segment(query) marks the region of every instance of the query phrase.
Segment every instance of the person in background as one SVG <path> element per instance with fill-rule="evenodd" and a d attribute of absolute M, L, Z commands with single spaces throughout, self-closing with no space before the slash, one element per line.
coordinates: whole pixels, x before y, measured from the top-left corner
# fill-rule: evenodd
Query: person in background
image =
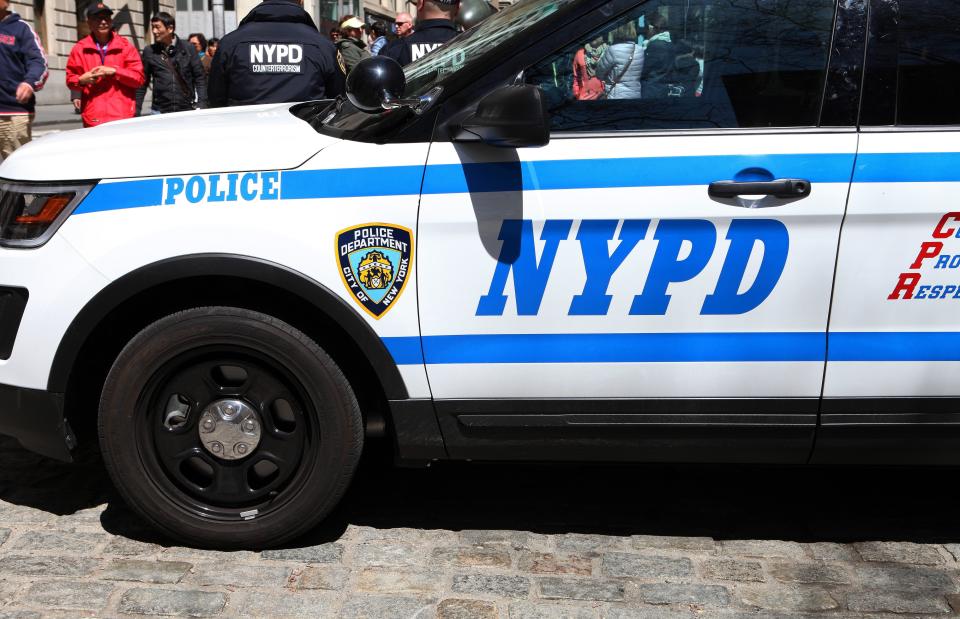
<path fill-rule="evenodd" d="M 584 46 L 584 58 L 588 75 L 596 75 L 596 65 L 603 56 L 609 46 L 602 36 L 595 39 Z"/>
<path fill-rule="evenodd" d="M 647 16 L 646 23 L 646 34 L 645 51 L 642 81 L 643 97 L 648 98 L 659 98 L 668 96 L 669 83 L 674 69 L 676 53 L 674 45 L 667 27 L 666 19 L 660 12 L 655 12 Z"/>
<path fill-rule="evenodd" d="M 0 0 L 0 77 L 0 161 L 6 158 L 17 148 L 30 141 L 35 104 L 35 92 L 43 87 L 48 76 L 46 59 L 38 37 L 29 25 L 21 20 L 18 14 L 9 10 L 9 0 Z"/>
<path fill-rule="evenodd" d="M 334 43 L 337 43 L 340 39 L 340 31 L 338 27 L 330 28 L 329 35 L 330 40 Z"/>
<path fill-rule="evenodd" d="M 604 82 L 596 76 L 596 65 L 602 53 L 598 57 L 595 53 L 599 45 L 603 44 L 602 39 L 598 39 L 575 52 L 573 63 L 573 82 L 572 86 L 575 99 L 580 100 L 595 100 L 603 97 L 604 91 Z"/>
<path fill-rule="evenodd" d="M 219 38 L 214 37 L 208 40 L 207 45 L 206 52 L 201 59 L 201 64 L 206 75 L 209 75 L 212 60 L 219 46 Z"/>
<path fill-rule="evenodd" d="M 399 39 L 412 35 L 413 33 L 413 27 L 414 23 L 411 14 L 404 12 L 402 12 L 397 14 L 395 22 L 395 31 Z"/>
<path fill-rule="evenodd" d="M 177 37 L 175 33 L 176 22 L 171 14 L 164 12 L 159 12 L 151 18 L 151 28 L 155 43 L 143 49 L 142 58 L 146 80 L 136 93 L 136 113 L 140 115 L 144 98 L 148 87 L 152 84 L 153 92 L 152 110 L 154 114 L 185 111 L 205 107 L 207 97 L 206 76 L 193 45 Z"/>
<path fill-rule="evenodd" d="M 340 25 L 340 39 L 336 45 L 344 64 L 347 75 L 361 60 L 371 57 L 371 55 L 362 39 L 362 32 L 365 25 L 358 17 L 347 15 Z"/>
<path fill-rule="evenodd" d="M 302 2 L 294 0 L 264 0 L 247 14 L 237 29 L 222 38 L 211 67 L 208 92 L 210 107 L 303 101 L 333 98 L 344 92 L 344 74 L 335 45 L 320 33 L 309 14 L 302 7 Z"/>
<path fill-rule="evenodd" d="M 695 56 L 695 47 L 685 40 L 674 42 L 674 47 L 676 54 L 674 62 L 673 74 L 670 84 L 670 91 L 667 95 L 676 96 L 694 96 L 699 86 L 701 69 L 700 64 Z"/>
<path fill-rule="evenodd" d="M 136 91 L 144 82 L 143 68 L 140 56 L 135 47 L 122 36 L 113 31 L 112 10 L 101 1 L 89 6 L 86 11 L 87 21 L 91 34 L 77 42 L 71 50 L 66 67 L 66 80 L 68 89 L 81 92 L 81 115 L 84 127 L 92 127 L 111 121 L 133 117 L 136 109 Z"/>
<path fill-rule="evenodd" d="M 384 45 L 386 45 L 388 41 L 387 37 L 388 29 L 385 23 L 379 20 L 374 22 L 370 27 L 370 34 L 371 42 L 369 48 L 370 54 L 373 56 L 377 55 Z"/>
<path fill-rule="evenodd" d="M 196 50 L 198 56 L 201 60 L 204 58 L 208 44 L 206 37 L 201 33 L 191 33 L 188 37 L 188 41 L 193 45 Z"/>
<path fill-rule="evenodd" d="M 606 50 L 596 65 L 596 76 L 606 83 L 606 99 L 638 99 L 648 95 L 643 90 L 641 79 L 645 65 L 644 47 L 637 43 L 637 29 L 634 20 L 622 23 L 613 33 L 613 42 Z"/>
<path fill-rule="evenodd" d="M 455 21 L 460 5 L 459 0 L 417 0 L 417 11 L 418 19 L 413 34 L 398 39 L 388 44 L 380 51 L 380 55 L 392 58 L 402 66 L 407 65 L 437 48 L 457 35 L 458 31 Z"/>

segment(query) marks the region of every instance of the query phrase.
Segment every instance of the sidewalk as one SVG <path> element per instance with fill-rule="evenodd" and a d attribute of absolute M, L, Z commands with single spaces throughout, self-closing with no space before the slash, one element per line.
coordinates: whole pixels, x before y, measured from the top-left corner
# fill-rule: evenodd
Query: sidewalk
<path fill-rule="evenodd" d="M 82 128 L 82 123 L 79 115 L 74 112 L 73 104 L 60 104 L 56 105 L 37 105 L 36 112 L 32 133 L 35 138 L 57 131 L 63 131 Z"/>
<path fill-rule="evenodd" d="M 34 138 L 51 133 L 83 128 L 80 115 L 75 113 L 72 104 L 36 105 L 35 116 L 32 132 Z M 149 110 L 152 103 L 152 97 L 148 93 L 143 104 L 145 110 Z"/>

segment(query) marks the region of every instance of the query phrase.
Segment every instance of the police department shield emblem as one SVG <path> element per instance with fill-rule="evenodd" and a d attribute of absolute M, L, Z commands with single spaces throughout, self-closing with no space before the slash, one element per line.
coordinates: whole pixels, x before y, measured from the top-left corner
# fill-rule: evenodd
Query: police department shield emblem
<path fill-rule="evenodd" d="M 378 223 L 369 223 L 339 231 L 336 237 L 336 248 L 341 277 L 351 295 L 367 313 L 378 319 L 392 307 L 403 290 L 412 264 L 413 250 L 413 235 L 410 229 L 390 224 Z"/>

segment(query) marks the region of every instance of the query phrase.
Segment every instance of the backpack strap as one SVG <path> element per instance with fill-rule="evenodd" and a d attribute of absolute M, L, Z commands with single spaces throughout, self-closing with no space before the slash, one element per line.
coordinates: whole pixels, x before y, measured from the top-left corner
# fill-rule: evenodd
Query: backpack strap
<path fill-rule="evenodd" d="M 165 50 L 161 50 L 160 56 L 165 65 L 172 73 L 176 79 L 177 82 L 185 97 L 192 103 L 194 96 L 179 71 L 170 59 Z"/>

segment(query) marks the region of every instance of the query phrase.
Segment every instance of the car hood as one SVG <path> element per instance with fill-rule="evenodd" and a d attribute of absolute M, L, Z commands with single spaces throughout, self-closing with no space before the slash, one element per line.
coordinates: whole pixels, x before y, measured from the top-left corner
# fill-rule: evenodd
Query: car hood
<path fill-rule="evenodd" d="M 290 103 L 194 111 L 145 117 L 112 122 L 95 127 L 52 134 L 39 138 L 19 149 L 0 165 L 0 178 L 29 181 L 104 179 L 195 174 L 266 169 L 284 169 L 297 167 L 336 139 L 319 134 L 307 123 L 289 112 Z"/>

